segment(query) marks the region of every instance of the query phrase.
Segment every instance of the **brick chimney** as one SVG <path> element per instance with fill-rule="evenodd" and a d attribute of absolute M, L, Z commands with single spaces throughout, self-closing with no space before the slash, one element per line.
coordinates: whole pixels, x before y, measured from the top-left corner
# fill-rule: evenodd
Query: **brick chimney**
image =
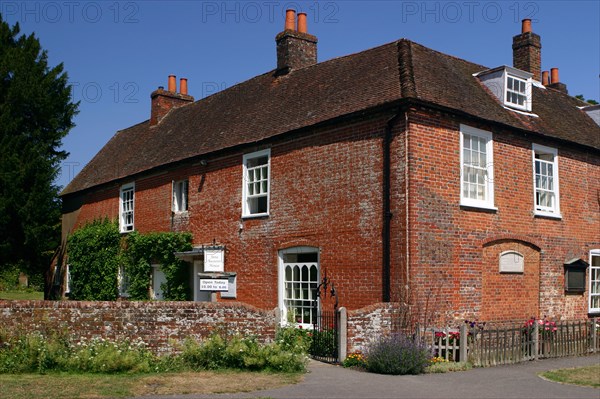
<path fill-rule="evenodd" d="M 522 33 L 513 37 L 513 66 L 518 69 L 533 73 L 533 80 L 541 81 L 541 40 L 540 36 L 532 32 L 531 27 L 531 19 L 524 19 L 522 22 Z"/>
<path fill-rule="evenodd" d="M 158 124 L 167 113 L 172 109 L 194 102 L 194 97 L 187 94 L 187 79 L 183 78 L 180 81 L 181 92 L 177 94 L 176 79 L 175 75 L 169 75 L 168 84 L 168 90 L 164 90 L 164 86 L 160 86 L 158 89 L 151 93 L 151 109 L 150 126 L 154 126 Z"/>
<path fill-rule="evenodd" d="M 283 75 L 297 69 L 316 64 L 317 62 L 317 37 L 307 33 L 307 21 L 305 13 L 299 13 L 297 20 L 297 29 L 296 26 L 296 12 L 293 10 L 286 10 L 285 30 L 276 36 L 277 59 L 277 75 Z"/>
<path fill-rule="evenodd" d="M 551 68 L 550 75 L 550 83 L 545 86 L 560 91 L 566 94 L 568 94 L 567 88 L 566 84 L 560 82 L 559 76 L 559 72 L 558 68 Z"/>

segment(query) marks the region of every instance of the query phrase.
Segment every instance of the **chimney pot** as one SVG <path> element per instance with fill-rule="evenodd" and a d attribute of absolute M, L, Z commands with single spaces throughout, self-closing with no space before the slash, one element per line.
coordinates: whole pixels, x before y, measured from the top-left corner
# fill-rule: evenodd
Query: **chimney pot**
<path fill-rule="evenodd" d="M 543 71 L 542 74 L 542 83 L 545 87 L 546 86 L 549 84 L 549 72 L 547 71 Z"/>
<path fill-rule="evenodd" d="M 558 83 L 560 82 L 559 77 L 559 73 L 558 68 L 551 68 L 551 84 Z"/>
<path fill-rule="evenodd" d="M 523 19 L 522 22 L 522 33 L 532 32 L 531 22 L 531 19 Z"/>
<path fill-rule="evenodd" d="M 184 95 L 188 95 L 188 93 L 187 78 L 181 78 L 180 81 L 180 93 Z"/>
<path fill-rule="evenodd" d="M 296 30 L 295 23 L 296 25 L 296 11 L 292 9 L 288 9 L 287 11 L 286 9 L 286 14 L 285 25 L 284 30 Z"/>
<path fill-rule="evenodd" d="M 171 92 L 175 93 L 177 92 L 176 83 L 176 76 L 174 75 L 169 75 L 168 80 L 168 91 Z"/>
<path fill-rule="evenodd" d="M 307 33 L 307 14 L 305 13 L 298 13 L 298 32 L 303 33 Z"/>

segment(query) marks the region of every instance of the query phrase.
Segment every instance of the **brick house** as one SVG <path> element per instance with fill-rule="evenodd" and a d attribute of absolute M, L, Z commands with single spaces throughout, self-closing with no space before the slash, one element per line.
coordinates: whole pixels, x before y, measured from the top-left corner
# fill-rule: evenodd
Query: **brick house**
<path fill-rule="evenodd" d="M 196 102 L 187 92 L 187 80 L 169 77 L 167 90 L 161 87 L 152 93 L 150 119 L 118 132 L 63 191 L 63 238 L 86 222 L 107 216 L 118 220 L 122 232 L 187 231 L 193 233 L 195 250 L 178 255 L 189 262 L 194 301 L 242 301 L 264 309 L 280 308 L 285 321 L 292 309 L 299 324 L 311 323 L 311 291 L 325 275 L 335 283 L 339 304 L 351 310 L 382 302 L 409 301 L 417 310 L 435 305 L 440 321 L 476 317 L 482 320 L 512 320 L 545 315 L 556 318 L 577 318 L 600 313 L 600 111 L 568 95 L 556 69 L 542 73 L 540 37 L 532 32 L 529 19 L 513 42 L 513 67 L 489 68 L 441 53 L 404 39 L 343 57 L 317 63 L 317 38 L 306 31 L 306 15 L 287 11 L 285 30 L 276 36 L 277 68 Z M 226 292 L 200 291 L 203 278 L 227 278 Z M 153 295 L 160 299 L 161 265 L 153 267 Z"/>

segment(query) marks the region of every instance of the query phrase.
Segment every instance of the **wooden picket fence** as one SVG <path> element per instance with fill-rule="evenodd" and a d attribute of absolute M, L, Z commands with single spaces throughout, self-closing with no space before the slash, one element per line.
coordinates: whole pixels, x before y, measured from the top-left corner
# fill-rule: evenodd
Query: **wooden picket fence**
<path fill-rule="evenodd" d="M 430 329 L 419 335 L 425 340 L 435 356 L 441 357 L 449 361 L 469 361 L 475 366 L 490 366 L 516 363 L 531 360 L 569 356 L 586 355 L 592 353 L 600 353 L 600 318 L 583 320 L 551 322 L 551 324 L 541 324 L 537 321 L 528 325 L 522 323 L 506 324 L 497 324 L 487 323 L 484 329 L 469 329 L 466 324 L 457 329 Z"/>

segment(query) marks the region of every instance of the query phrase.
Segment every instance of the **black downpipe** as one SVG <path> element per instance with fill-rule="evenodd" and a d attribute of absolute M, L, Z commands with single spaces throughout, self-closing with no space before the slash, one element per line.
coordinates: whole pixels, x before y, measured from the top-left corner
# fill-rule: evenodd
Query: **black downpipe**
<path fill-rule="evenodd" d="M 391 302 L 391 223 L 392 215 L 390 207 L 391 177 L 391 156 L 390 151 L 392 136 L 392 129 L 394 122 L 403 114 L 399 109 L 396 114 L 387 121 L 384 132 L 383 145 L 383 182 L 382 186 L 383 206 L 382 249 L 382 282 L 383 302 Z"/>

